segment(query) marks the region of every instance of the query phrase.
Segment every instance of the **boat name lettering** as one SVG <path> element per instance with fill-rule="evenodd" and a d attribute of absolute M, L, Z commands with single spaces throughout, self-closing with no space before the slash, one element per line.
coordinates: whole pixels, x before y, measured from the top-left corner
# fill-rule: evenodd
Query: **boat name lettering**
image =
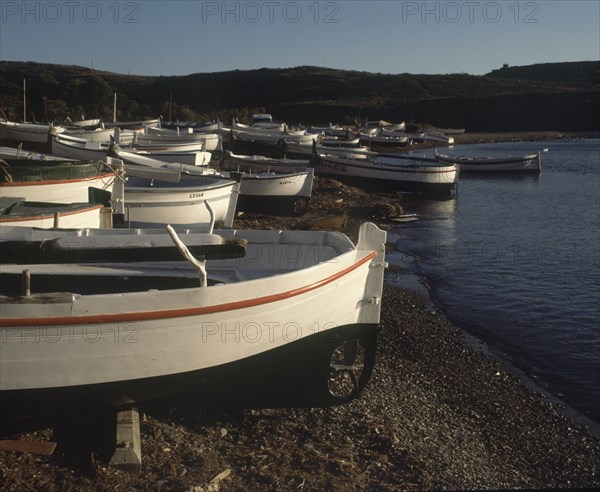
<path fill-rule="evenodd" d="M 332 322 L 314 323 L 310 325 L 301 325 L 296 322 L 281 323 L 275 321 L 251 322 L 202 322 L 202 342 L 217 341 L 224 343 L 268 343 L 291 342 L 309 336 L 313 337 L 315 343 L 322 343 L 334 340 L 335 332 L 331 329 L 336 328 L 336 324 Z"/>
<path fill-rule="evenodd" d="M 0 331 L 0 343 L 18 342 L 23 343 L 62 343 L 66 342 L 70 343 L 84 341 L 88 343 L 108 342 L 117 343 L 139 343 L 137 336 L 139 329 L 138 324 L 131 322 L 126 323 L 104 324 L 61 325 L 47 326 L 14 327 Z"/>
<path fill-rule="evenodd" d="M 139 3 L 134 1 L 105 3 L 96 1 L 79 3 L 74 1 L 54 2 L 46 2 L 42 1 L 26 2 L 7 1 L 0 3 L 1 9 L 1 21 L 3 25 L 8 22 L 35 23 L 50 23 L 54 24 L 60 22 L 72 23 L 80 21 L 96 24 L 102 19 L 109 20 L 115 23 L 139 23 Z"/>
<path fill-rule="evenodd" d="M 191 193 L 189 197 L 192 198 L 197 198 L 202 197 L 204 196 L 204 192 L 194 192 L 196 193 Z"/>

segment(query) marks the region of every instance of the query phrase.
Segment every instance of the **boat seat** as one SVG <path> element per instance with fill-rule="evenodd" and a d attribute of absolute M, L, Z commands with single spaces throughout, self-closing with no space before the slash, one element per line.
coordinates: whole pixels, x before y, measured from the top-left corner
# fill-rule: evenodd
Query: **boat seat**
<path fill-rule="evenodd" d="M 115 263 L 171 261 L 180 261 L 184 258 L 169 236 L 164 235 L 124 236 L 109 235 L 105 236 L 67 237 L 41 241 L 8 241 L 0 242 L 0 262 L 22 264 Z M 214 234 L 189 234 L 181 238 L 193 256 L 200 260 L 239 258 L 246 255 L 247 240 L 242 239 L 226 239 Z"/>

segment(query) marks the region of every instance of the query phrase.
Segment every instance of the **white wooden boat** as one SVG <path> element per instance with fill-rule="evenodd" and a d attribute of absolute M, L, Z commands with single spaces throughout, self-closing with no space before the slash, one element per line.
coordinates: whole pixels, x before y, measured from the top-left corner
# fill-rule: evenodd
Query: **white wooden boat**
<path fill-rule="evenodd" d="M 298 216 L 302 215 L 307 211 L 312 192 L 314 169 L 305 167 L 295 169 L 289 169 L 285 171 L 245 169 L 250 172 L 239 171 L 239 165 L 235 175 L 231 172 L 186 165 L 175 163 L 167 164 L 148 157 L 121 151 L 116 153 L 117 157 L 123 160 L 126 169 L 131 174 L 131 168 L 126 167 L 130 164 L 137 166 L 133 174 L 139 174 L 140 166 L 151 169 L 168 170 L 186 175 L 213 177 L 236 181 L 240 181 L 236 211 L 264 213 L 271 215 L 289 215 Z"/>
<path fill-rule="evenodd" d="M 319 144 L 326 147 L 358 147 L 360 143 L 360 137 L 350 138 L 351 137 L 325 136 L 321 135 L 318 139 Z"/>
<path fill-rule="evenodd" d="M 364 159 L 358 159 L 341 156 L 321 154 L 315 164 L 315 168 L 318 175 L 326 175 L 370 189 L 397 191 L 403 191 L 426 192 L 438 194 L 450 194 L 456 185 L 458 176 L 458 167 L 454 164 L 441 163 L 432 158 L 406 156 L 401 154 L 382 154 Z"/>
<path fill-rule="evenodd" d="M 323 134 L 329 136 L 346 137 L 347 139 L 350 135 L 354 135 L 354 132 L 352 132 L 347 128 L 342 127 L 337 125 L 332 125 L 330 122 L 329 126 L 324 127 L 314 126 L 309 127 L 307 131 L 309 133 L 319 134 Z"/>
<path fill-rule="evenodd" d="M 233 121 L 232 127 L 234 130 L 259 134 L 282 134 L 288 131 L 292 134 L 302 135 L 307 132 L 303 130 L 288 130 L 285 123 L 261 122 L 250 125 L 243 124 L 236 121 Z"/>
<path fill-rule="evenodd" d="M 265 129 L 277 131 L 285 131 L 286 127 L 284 123 L 274 122 L 269 122 L 266 121 L 262 122 L 256 122 L 252 124 L 252 128 L 259 129 Z"/>
<path fill-rule="evenodd" d="M 370 121 L 366 123 L 366 128 L 371 128 L 380 129 L 384 128 L 388 130 L 403 132 L 406 127 L 405 122 L 396 123 L 392 123 L 384 120 L 380 120 L 376 121 Z"/>
<path fill-rule="evenodd" d="M 139 144 L 166 143 L 179 143 L 204 142 L 204 146 L 205 150 L 211 152 L 219 149 L 221 145 L 221 139 L 219 133 L 199 133 L 192 131 L 183 131 L 160 128 L 147 128 L 146 133 L 137 134 L 133 141 L 135 145 Z"/>
<path fill-rule="evenodd" d="M 277 216 L 300 216 L 305 214 L 308 209 L 311 196 L 314 174 L 314 168 L 306 168 L 285 172 L 261 171 L 239 172 L 241 181 L 236 211 L 260 213 Z M 192 174 L 215 174 L 233 180 L 234 172 L 207 170 L 184 166 L 181 172 Z"/>
<path fill-rule="evenodd" d="M 304 133 L 304 134 L 271 133 L 273 132 L 258 133 L 251 131 L 232 130 L 233 144 L 238 143 L 253 144 L 270 147 L 281 145 L 284 141 L 291 143 L 310 145 L 317 139 L 317 135 Z"/>
<path fill-rule="evenodd" d="M 431 129 L 426 129 L 424 133 L 425 133 L 425 139 L 424 141 L 428 142 L 432 142 L 441 143 L 447 145 L 452 145 L 454 142 L 454 137 L 449 135 L 444 134 Z"/>
<path fill-rule="evenodd" d="M 131 144 L 132 147 L 139 151 L 154 152 L 204 152 L 206 148 L 204 140 L 193 141 L 169 142 L 161 142 L 154 140 L 147 140 L 137 141 L 135 137 Z"/>
<path fill-rule="evenodd" d="M 105 142 L 83 139 L 68 135 L 53 135 L 51 142 L 51 151 L 53 156 L 70 159 L 83 160 L 103 160 L 109 148 L 109 143 Z"/>
<path fill-rule="evenodd" d="M 21 146 L 17 147 L 0 146 L 0 159 L 18 159 L 41 160 L 45 160 L 64 161 L 69 159 L 63 157 L 30 150 L 24 150 Z"/>
<path fill-rule="evenodd" d="M 96 161 L 85 161 L 38 159 L 3 159 L 0 163 L 0 197 L 19 197 L 28 201 L 59 203 L 94 202 L 105 202 L 109 199 L 115 180 L 115 172 L 105 166 L 104 162 Z"/>
<path fill-rule="evenodd" d="M 341 233 L 318 231 L 257 231 L 223 230 L 215 234 L 200 234 L 192 230 L 169 231 L 159 230 L 37 230 L 26 228 L 5 229 L 0 240 L 1 277 L 0 298 L 0 398 L 3 405 L 101 402 L 120 405 L 165 395 L 184 393 L 197 401 L 246 403 L 256 406 L 308 406 L 341 404 L 356 397 L 368 381 L 374 361 L 377 329 L 380 317 L 386 234 L 371 223 L 361 225 L 357 246 Z M 22 278 L 24 269 L 29 270 L 31 289 L 22 291 Z"/>
<path fill-rule="evenodd" d="M 168 164 L 186 165 L 191 166 L 207 167 L 210 161 L 211 153 L 207 152 L 155 152 L 146 152 L 135 149 L 125 148 L 115 144 L 110 147 L 106 155 L 120 159 L 127 163 L 145 166 L 158 167 Z"/>
<path fill-rule="evenodd" d="M 243 173 L 241 177 L 240 194 L 238 198 L 238 210 L 254 212 L 277 216 L 281 215 L 302 216 L 307 212 L 312 192 L 314 173 L 314 168 L 308 168 L 302 171 L 284 173 L 262 172 L 257 174 L 249 173 Z"/>
<path fill-rule="evenodd" d="M 111 149 L 116 147 L 108 143 L 90 141 L 59 135 L 52 138 L 52 155 L 67 158 L 85 160 L 104 160 L 105 156 L 110 153 Z M 129 154 L 138 154 L 141 156 L 145 156 L 168 163 L 175 162 L 190 165 L 208 165 L 212 156 L 211 152 L 198 151 L 142 150 L 124 145 L 125 146 L 118 145 L 119 152 L 125 151 Z"/>
<path fill-rule="evenodd" d="M 79 129 L 70 128 L 65 130 L 62 135 L 94 142 L 107 142 L 113 137 L 114 139 L 114 128 Z"/>
<path fill-rule="evenodd" d="M 117 127 L 121 129 L 142 129 L 145 127 L 157 127 L 160 125 L 160 121 L 159 117 L 154 119 L 150 119 L 131 121 L 125 121 L 105 122 L 103 123 L 105 127 L 109 128 L 113 128 Z"/>
<path fill-rule="evenodd" d="M 126 181 L 117 180 L 114 189 L 112 204 L 117 214 L 122 214 L 124 225 L 128 227 L 156 227 L 168 224 L 184 227 L 203 227 L 209 230 L 216 221 L 232 226 L 239 191 L 240 183 L 223 177 L 204 175 L 193 175 L 174 170 L 158 169 L 160 174 L 147 177 L 145 168 L 138 166 L 134 171 L 120 160 L 107 157 L 107 162 L 112 166 L 125 169 Z"/>
<path fill-rule="evenodd" d="M 224 125 L 220 120 L 216 123 L 218 124 L 218 128 L 217 133 L 220 135 L 222 143 L 225 145 L 227 145 L 231 143 L 232 128 L 231 126 Z"/>
<path fill-rule="evenodd" d="M 411 145 L 412 141 L 407 136 L 393 132 L 383 133 L 381 128 L 377 128 L 374 134 L 361 132 L 359 133 L 360 141 L 363 145 L 375 145 L 393 147 L 405 147 Z"/>
<path fill-rule="evenodd" d="M 318 154 L 324 154 L 346 156 L 358 159 L 361 158 L 366 158 L 371 155 L 376 154 L 371 151 L 365 146 L 350 147 L 340 146 L 327 146 L 316 143 L 310 144 L 298 144 L 293 142 L 289 142 L 284 138 L 283 149 L 284 155 L 296 156 Z"/>
<path fill-rule="evenodd" d="M 460 168 L 461 172 L 467 172 L 474 173 L 481 172 L 485 173 L 504 172 L 516 172 L 537 173 L 541 172 L 541 156 L 540 152 L 521 156 L 496 158 L 494 157 L 455 156 L 451 155 L 440 154 L 436 151 L 435 156 L 438 161 L 446 163 L 456 163 Z"/>
<path fill-rule="evenodd" d="M 373 126 L 369 127 L 360 127 L 359 130 L 359 134 L 375 136 L 378 133 L 380 129 L 378 126 Z"/>
<path fill-rule="evenodd" d="M 102 123 L 99 118 L 91 119 L 86 119 L 82 118 L 81 120 L 73 120 L 68 117 L 62 123 L 63 126 L 70 127 L 99 127 Z"/>
<path fill-rule="evenodd" d="M 307 133 L 305 129 L 295 130 L 290 129 L 284 124 L 275 128 L 270 125 L 262 126 L 241 124 L 234 121 L 231 126 L 226 126 L 218 121 L 218 133 L 221 137 L 222 143 L 226 145 L 246 145 L 250 149 L 256 149 L 257 145 L 268 148 L 276 146 L 281 144 L 281 140 L 285 137 L 291 141 L 305 143 L 311 143 L 317 138 L 317 134 L 313 133 Z"/>
<path fill-rule="evenodd" d="M 64 127 L 44 124 L 30 123 L 19 123 L 2 120 L 0 123 L 0 140 L 7 140 L 22 143 L 47 144 L 51 133 L 61 133 L 65 131 Z"/>
<path fill-rule="evenodd" d="M 148 157 L 166 163 L 176 163 L 195 166 L 208 166 L 212 157 L 212 153 L 205 151 L 190 152 L 180 151 L 146 151 L 138 149 L 132 149 L 125 147 L 125 151 L 127 155 L 134 154 L 140 157 Z M 129 156 L 124 159 L 127 160 Z"/>
<path fill-rule="evenodd" d="M 310 159 L 301 159 L 273 158 L 257 155 L 242 155 L 227 151 L 226 158 L 223 163 L 224 169 L 232 171 L 253 172 L 258 172 L 262 171 L 278 173 L 286 173 L 306 170 L 310 165 Z"/>
<path fill-rule="evenodd" d="M 263 128 L 270 129 L 278 131 L 284 131 L 286 126 L 285 123 L 276 122 L 272 120 L 272 115 L 268 114 L 260 113 L 262 114 L 254 114 L 252 117 L 252 126 L 256 128 Z"/>
<path fill-rule="evenodd" d="M 186 129 L 190 128 L 196 133 L 213 133 L 218 132 L 219 126 L 218 122 L 182 122 L 178 121 L 161 121 L 159 128 L 172 130 L 183 129 L 188 130 Z"/>
<path fill-rule="evenodd" d="M 103 225 L 102 212 L 104 208 L 103 204 L 81 203 L 64 204 L 56 203 L 24 201 L 19 198 L 11 198 L 1 197 L 0 202 L 0 226 L 13 226 L 47 228 L 57 227 L 70 228 L 99 228 Z"/>

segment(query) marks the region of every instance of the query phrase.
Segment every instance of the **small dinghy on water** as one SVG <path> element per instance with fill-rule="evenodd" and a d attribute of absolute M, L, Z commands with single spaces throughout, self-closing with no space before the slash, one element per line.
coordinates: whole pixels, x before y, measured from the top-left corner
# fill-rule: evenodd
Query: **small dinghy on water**
<path fill-rule="evenodd" d="M 0 398 L 4 405 L 95 403 L 121 405 L 162 396 L 183 394 L 197 401 L 242 403 L 257 406 L 317 406 L 341 404 L 355 398 L 366 385 L 373 367 L 382 293 L 386 234 L 371 223 L 362 224 L 356 246 L 342 233 L 319 231 L 258 231 L 224 230 L 208 233 L 172 229 L 41 230 L 13 227 L 4 231 L 0 240 L 0 257 L 2 261 L 0 296 Z"/>
<path fill-rule="evenodd" d="M 502 158 L 493 157 L 455 156 L 451 155 L 439 154 L 436 150 L 435 157 L 439 162 L 454 163 L 459 166 L 461 172 L 478 173 L 514 172 L 537 173 L 541 173 L 541 152 L 522 156 L 510 157 L 500 157 Z"/>

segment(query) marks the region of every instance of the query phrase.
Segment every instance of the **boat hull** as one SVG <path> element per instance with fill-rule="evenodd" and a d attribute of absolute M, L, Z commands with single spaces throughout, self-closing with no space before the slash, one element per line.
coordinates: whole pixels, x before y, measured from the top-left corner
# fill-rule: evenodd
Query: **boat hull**
<path fill-rule="evenodd" d="M 150 133 L 137 135 L 137 141 L 136 145 L 172 145 L 190 143 L 200 143 L 204 145 L 203 149 L 209 152 L 213 152 L 219 149 L 221 144 L 221 139 L 219 134 L 215 133 L 178 133 L 170 130 L 165 133 L 164 130 L 161 134 L 161 129 L 155 129 Z"/>
<path fill-rule="evenodd" d="M 377 190 L 419 192 L 438 194 L 450 194 L 456 185 L 458 174 L 456 165 L 443 165 L 439 166 L 405 162 L 401 159 L 396 159 L 397 164 L 377 163 L 370 159 L 350 159 L 327 155 L 319 155 L 319 159 L 315 159 L 315 168 L 318 175 L 329 176 L 351 184 L 354 184 L 366 189 Z"/>
<path fill-rule="evenodd" d="M 90 141 L 86 141 L 82 139 L 71 140 L 59 137 L 53 137 L 51 143 L 52 155 L 69 159 L 88 160 L 104 160 L 109 147 L 101 145 L 101 142 Z"/>
<path fill-rule="evenodd" d="M 261 174 L 257 175 L 249 174 L 242 175 L 237 207 L 238 211 L 261 213 L 272 215 L 302 216 L 307 211 L 311 197 L 314 172 L 313 168 L 306 171 L 292 174 Z"/>
<path fill-rule="evenodd" d="M 0 183 L 0 197 L 18 197 L 23 200 L 30 201 L 61 203 L 98 202 L 94 195 L 109 195 L 114 185 L 115 173 L 102 171 L 102 163 L 98 162 L 86 163 L 73 163 L 69 165 L 58 163 L 54 166 L 54 161 L 41 161 L 45 165 L 30 165 L 26 159 L 17 167 L 9 167 L 12 181 Z"/>
<path fill-rule="evenodd" d="M 455 163 L 459 166 L 462 173 L 469 173 L 473 174 L 480 173 L 541 173 L 541 158 L 540 153 L 537 153 L 519 157 L 495 158 L 483 158 L 459 156 L 451 156 L 440 154 L 435 154 L 439 162 Z"/>
<path fill-rule="evenodd" d="M 0 216 L 0 226 L 13 226 L 47 228 L 55 227 L 70 228 L 97 228 L 101 227 L 101 211 L 104 207 L 99 204 L 77 204 L 64 205 L 56 204 L 55 208 L 48 204 L 32 202 L 22 202 L 11 208 L 10 213 L 6 213 Z"/>
<path fill-rule="evenodd" d="M 114 138 L 114 129 L 106 129 L 84 130 L 78 130 L 68 129 L 70 130 L 65 130 L 64 135 L 69 137 L 82 139 L 87 141 L 96 142 L 108 142 L 112 136 Z"/>
<path fill-rule="evenodd" d="M 4 420 L 16 420 L 24 415 L 49 413 L 48 406 L 52 407 L 52 413 L 62 406 L 85 405 L 88 412 L 100 411 L 98 405 L 120 405 L 124 403 L 140 402 L 168 397 L 171 404 L 191 403 L 200 408 L 207 406 L 221 405 L 258 408 L 331 406 L 342 404 L 358 396 L 368 381 L 374 365 L 378 324 L 352 324 L 334 328 L 325 334 L 315 334 L 273 349 L 233 362 L 212 367 L 182 373 L 123 381 L 47 389 L 2 391 L 2 412 Z M 359 345 L 363 351 L 360 362 L 363 366 L 355 388 L 346 395 L 335 395 L 331 393 L 328 383 L 331 372 L 331 361 L 334 350 L 345 343 Z"/>
<path fill-rule="evenodd" d="M 291 173 L 305 171 L 310 166 L 310 159 L 300 159 L 272 158 L 256 155 L 238 155 L 227 151 L 223 164 L 224 169 L 231 171 L 258 172 L 272 172 L 280 174 Z"/>
<path fill-rule="evenodd" d="M 211 223 L 211 216 L 206 204 L 208 200 L 214 213 L 214 221 L 227 222 L 236 206 L 237 196 L 234 189 L 237 185 L 234 181 L 214 179 L 204 179 L 197 177 L 187 180 L 183 177 L 180 183 L 158 182 L 141 178 L 130 178 L 125 186 L 124 197 L 124 222 L 130 227 L 152 227 L 169 224 L 173 226 L 200 227 L 205 227 Z"/>
<path fill-rule="evenodd" d="M 224 240 L 242 239 L 249 241 L 246 256 L 207 261 L 209 287 L 176 287 L 167 282 L 198 282 L 196 269 L 184 261 L 122 264 L 30 265 L 32 294 L 24 297 L 9 294 L 20 287 L 23 264 L 7 265 L 3 267 L 0 328 L 0 395 L 2 402 L 45 401 L 75 402 L 92 401 L 120 405 L 182 391 L 197 398 L 212 401 L 254 402 L 269 406 L 343 403 L 355 397 L 366 383 L 373 362 L 383 280 L 385 233 L 371 224 L 362 224 L 356 248 L 344 235 L 329 232 L 261 231 L 219 231 Z M 74 232 L 65 237 L 66 246 L 94 244 L 94 236 L 79 236 Z M 119 241 L 136 241 L 135 230 L 122 237 L 109 230 L 105 239 L 116 249 Z M 126 284 L 132 279 L 139 279 L 138 291 Z M 57 271 L 60 276 L 62 292 L 55 292 Z M 50 290 L 44 292 L 44 281 Z"/>
<path fill-rule="evenodd" d="M 65 130 L 61 127 L 54 127 L 47 125 L 28 123 L 0 122 L 0 140 L 5 140 L 20 143 L 28 143 L 42 145 L 47 144 L 49 140 L 51 131 L 54 133 L 58 133 Z"/>

